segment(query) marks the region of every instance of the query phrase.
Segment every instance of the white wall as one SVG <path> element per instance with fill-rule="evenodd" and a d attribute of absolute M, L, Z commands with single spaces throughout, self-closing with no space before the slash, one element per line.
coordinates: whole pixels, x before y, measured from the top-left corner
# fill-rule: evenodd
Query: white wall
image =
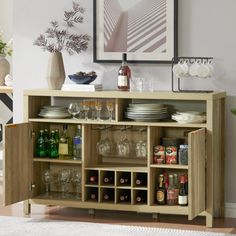
<path fill-rule="evenodd" d="M 236 34 L 234 25 L 236 21 L 236 0 L 179 0 L 179 55 L 186 56 L 214 56 L 217 72 L 217 77 L 205 83 L 201 82 L 205 88 L 216 90 L 225 90 L 228 94 L 226 109 L 226 151 L 227 155 L 226 162 L 226 202 L 236 203 L 236 189 L 235 182 L 229 181 L 236 178 L 236 158 L 234 158 L 236 151 L 236 146 L 234 142 L 236 135 L 236 118 L 230 114 L 230 108 L 236 105 L 236 77 L 236 69 L 235 50 Z M 70 8 L 72 0 L 42 0 L 38 1 L 26 0 L 14 0 L 14 77 L 15 81 L 14 96 L 14 114 L 16 123 L 22 121 L 23 117 L 23 90 L 26 89 L 46 87 L 46 83 L 45 76 L 48 54 L 37 47 L 33 45 L 33 40 L 42 32 L 46 29 L 50 20 L 55 19 L 61 19 L 65 9 Z M 64 61 L 67 74 L 73 73 L 80 70 L 94 70 L 98 72 L 99 78 L 103 82 L 105 87 L 116 87 L 117 70 L 119 65 L 94 64 L 92 56 L 92 41 L 88 51 L 80 55 L 70 57 L 64 54 Z M 133 74 L 145 77 L 151 77 L 155 79 L 156 89 L 165 90 L 171 90 L 171 70 L 170 66 L 162 65 L 131 65 Z M 85 32 L 91 35 L 93 34 L 92 14 L 93 8 L 92 0 L 80 0 L 80 3 L 87 9 L 85 17 L 86 23 L 80 27 L 81 32 Z"/>

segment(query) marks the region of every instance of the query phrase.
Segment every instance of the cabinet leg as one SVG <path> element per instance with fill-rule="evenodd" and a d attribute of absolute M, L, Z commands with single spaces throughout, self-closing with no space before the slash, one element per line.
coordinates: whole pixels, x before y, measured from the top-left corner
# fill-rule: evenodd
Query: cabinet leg
<path fill-rule="evenodd" d="M 152 213 L 152 219 L 155 221 L 159 221 L 160 219 L 160 214 L 158 213 Z"/>
<path fill-rule="evenodd" d="M 206 227 L 212 228 L 213 226 L 213 216 L 212 215 L 208 213 L 206 216 Z"/>
<path fill-rule="evenodd" d="M 93 209 L 89 209 L 88 212 L 89 215 L 94 216 L 95 216 L 95 210 Z"/>
<path fill-rule="evenodd" d="M 23 207 L 24 209 L 24 213 L 25 215 L 29 215 L 31 212 L 31 203 L 30 205 L 29 200 L 25 200 L 27 201 L 24 201 Z"/>

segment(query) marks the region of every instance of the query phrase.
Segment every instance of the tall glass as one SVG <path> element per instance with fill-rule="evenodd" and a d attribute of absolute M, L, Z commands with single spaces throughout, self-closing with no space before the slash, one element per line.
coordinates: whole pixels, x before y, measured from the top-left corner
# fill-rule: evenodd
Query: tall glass
<path fill-rule="evenodd" d="M 66 193 L 68 190 L 68 186 L 70 182 L 71 178 L 71 171 L 68 169 L 63 169 L 59 171 L 58 175 L 58 179 L 61 185 L 62 198 L 66 198 L 67 197 Z"/>
<path fill-rule="evenodd" d="M 75 197 L 76 199 L 80 200 L 81 198 L 80 194 L 81 196 L 81 172 L 77 170 L 73 170 L 72 173 L 71 182 L 72 182 L 75 189 L 76 194 Z"/>
<path fill-rule="evenodd" d="M 88 116 L 90 108 L 90 101 L 88 100 L 84 100 L 82 103 L 83 110 L 85 115 L 85 120 L 87 121 L 88 120 Z"/>
<path fill-rule="evenodd" d="M 113 114 L 114 108 L 114 101 L 112 100 L 107 100 L 106 103 L 106 107 L 109 114 L 109 121 L 112 121 Z"/>
<path fill-rule="evenodd" d="M 102 105 L 102 101 L 100 100 L 96 100 L 95 103 L 95 107 L 97 114 L 97 120 L 100 121 L 101 121 L 101 115 Z"/>
<path fill-rule="evenodd" d="M 43 170 L 42 177 L 42 181 L 44 182 L 45 186 L 45 197 L 49 197 L 50 185 L 51 182 L 53 178 L 52 174 L 50 170 L 45 170 L 44 172 Z"/>

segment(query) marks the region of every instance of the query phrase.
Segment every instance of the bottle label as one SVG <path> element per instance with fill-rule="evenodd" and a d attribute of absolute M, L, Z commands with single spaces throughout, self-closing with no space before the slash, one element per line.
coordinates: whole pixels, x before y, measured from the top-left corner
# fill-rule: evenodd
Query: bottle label
<path fill-rule="evenodd" d="M 179 194 L 178 199 L 178 203 L 181 205 L 186 205 L 188 202 L 188 197 L 186 196 L 180 196 Z"/>
<path fill-rule="evenodd" d="M 64 155 L 68 155 L 69 154 L 68 149 L 68 144 L 59 143 L 59 154 Z"/>
<path fill-rule="evenodd" d="M 118 86 L 128 86 L 128 77 L 123 75 L 119 75 L 118 78 Z"/>
<path fill-rule="evenodd" d="M 82 144 L 81 143 L 81 139 L 78 137 L 74 137 L 74 145 Z"/>
<path fill-rule="evenodd" d="M 164 192 L 162 191 L 157 191 L 156 198 L 158 202 L 160 202 L 164 201 L 165 197 Z"/>

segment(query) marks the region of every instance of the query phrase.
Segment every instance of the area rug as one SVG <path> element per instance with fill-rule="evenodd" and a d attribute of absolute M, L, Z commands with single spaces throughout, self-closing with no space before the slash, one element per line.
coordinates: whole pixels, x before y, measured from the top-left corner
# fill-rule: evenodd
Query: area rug
<path fill-rule="evenodd" d="M 8 217 L 4 217 L 0 216 L 0 236 L 53 236 L 224 236 L 228 235 L 232 236 L 234 234 L 215 233 L 195 231 L 183 230 L 178 230 L 163 228 L 154 228 L 134 226 L 126 226 L 106 224 L 94 223 L 90 223 L 70 221 L 57 221 L 53 220 L 24 218 Z"/>

